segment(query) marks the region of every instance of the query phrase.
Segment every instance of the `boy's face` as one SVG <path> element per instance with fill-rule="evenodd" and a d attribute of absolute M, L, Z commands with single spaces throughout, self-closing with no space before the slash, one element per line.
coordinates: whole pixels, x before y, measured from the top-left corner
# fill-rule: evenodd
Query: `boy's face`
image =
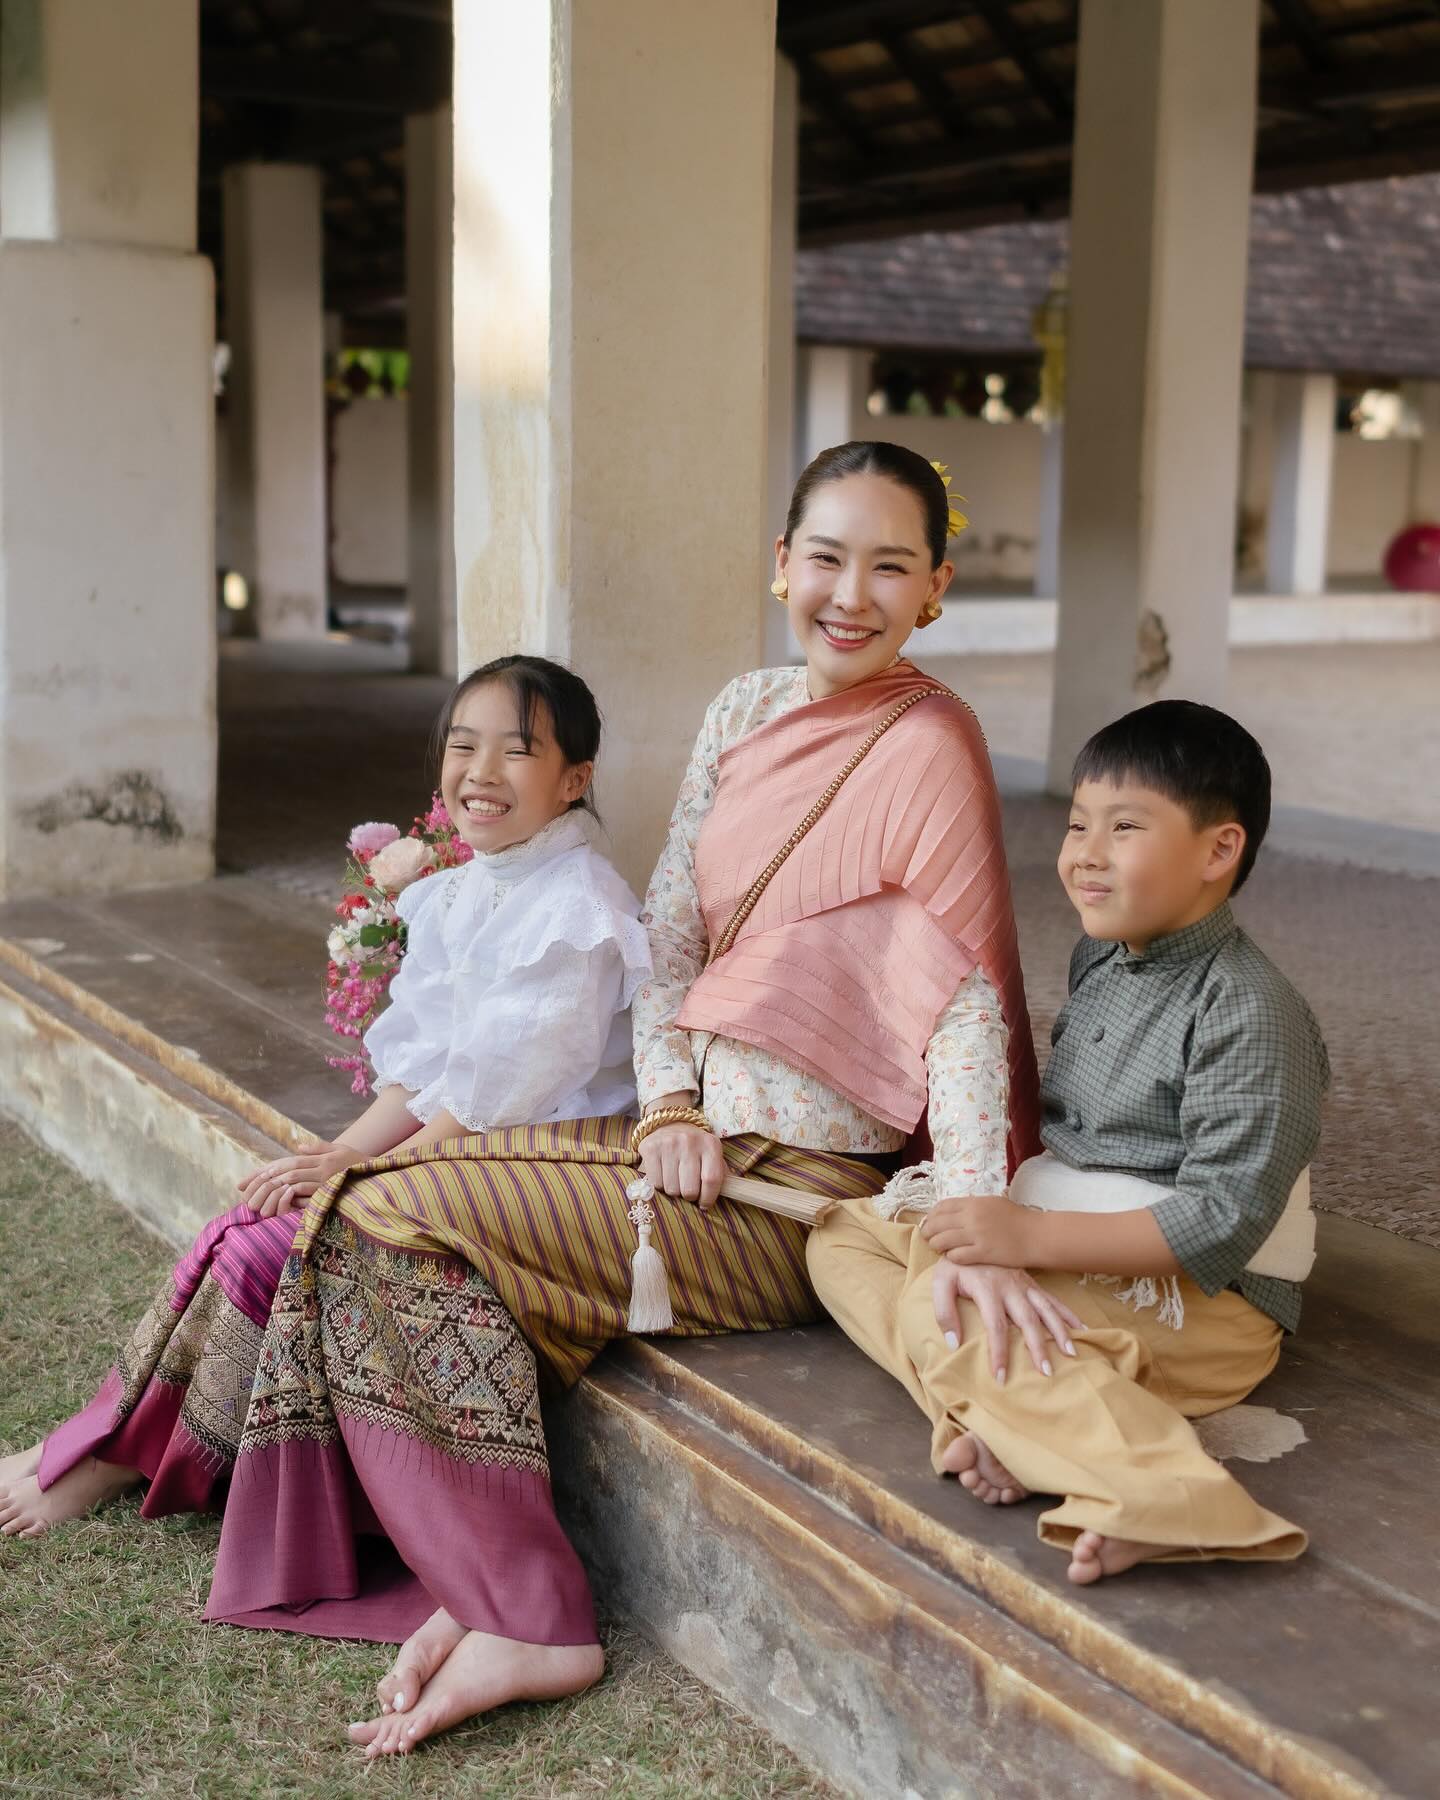
<path fill-rule="evenodd" d="M 1059 875 L 1089 937 L 1126 942 L 1133 951 L 1142 952 L 1151 942 L 1207 917 L 1228 898 L 1246 839 L 1243 828 L 1235 821 L 1197 828 L 1184 808 L 1152 789 L 1133 783 L 1084 782 L 1074 791 L 1068 828 L 1058 861 Z"/>

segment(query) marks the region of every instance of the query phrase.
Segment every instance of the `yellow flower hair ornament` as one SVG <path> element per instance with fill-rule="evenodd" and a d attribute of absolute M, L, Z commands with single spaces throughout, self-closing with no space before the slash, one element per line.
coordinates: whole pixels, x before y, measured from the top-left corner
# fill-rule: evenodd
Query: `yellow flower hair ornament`
<path fill-rule="evenodd" d="M 951 504 L 948 511 L 947 526 L 947 537 L 955 537 L 968 528 L 969 520 Z M 951 482 L 948 466 L 933 460 L 930 466 L 936 471 L 947 491 L 947 501 L 952 498 L 948 492 Z M 964 496 L 954 496 L 958 498 L 963 500 Z"/>
<path fill-rule="evenodd" d="M 953 538 L 968 527 L 969 519 L 950 504 L 947 516 L 947 538 Z M 917 627 L 923 628 L 937 621 L 943 614 L 938 600 L 928 600 L 917 621 Z M 947 502 L 950 497 L 948 492 L 951 479 L 947 465 L 932 460 L 931 466 L 939 476 L 947 492 Z"/>

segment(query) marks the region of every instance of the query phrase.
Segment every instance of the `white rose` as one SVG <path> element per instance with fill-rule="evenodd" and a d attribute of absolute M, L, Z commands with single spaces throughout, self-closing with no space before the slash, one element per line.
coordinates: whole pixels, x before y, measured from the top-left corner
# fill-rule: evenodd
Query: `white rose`
<path fill-rule="evenodd" d="M 369 865 L 368 872 L 375 881 L 392 896 L 398 894 L 434 865 L 434 856 L 431 847 L 418 838 L 401 838 L 378 851 Z"/>
<path fill-rule="evenodd" d="M 327 941 L 327 952 L 330 961 L 337 964 L 344 964 L 354 959 L 349 939 L 341 927 L 337 926 L 330 931 Z"/>

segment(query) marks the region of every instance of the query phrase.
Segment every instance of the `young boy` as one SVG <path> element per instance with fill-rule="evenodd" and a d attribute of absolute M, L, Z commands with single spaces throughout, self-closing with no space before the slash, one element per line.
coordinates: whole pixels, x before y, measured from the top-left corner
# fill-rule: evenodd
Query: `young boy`
<path fill-rule="evenodd" d="M 1040 1539 L 1070 1551 L 1070 1579 L 1086 1584 L 1143 1560 L 1288 1559 L 1305 1549 L 1305 1534 L 1257 1504 L 1201 1446 L 1187 1420 L 1239 1402 L 1275 1367 L 1283 1334 L 1295 1328 L 1314 1236 L 1303 1187 L 1291 1198 L 1316 1149 L 1329 1064 L 1316 1022 L 1299 993 L 1236 924 L 1228 902 L 1248 876 L 1270 820 L 1270 770 L 1258 742 L 1221 711 L 1186 701 L 1163 701 L 1137 710 L 1096 734 L 1080 752 L 1059 875 L 1086 931 L 1071 958 L 1068 1001 L 1057 1019 L 1042 1089 L 1044 1155 L 1022 1166 L 1007 1196 L 940 1197 L 927 1213 L 886 1220 L 871 1201 L 846 1201 L 810 1236 L 810 1272 L 824 1304 L 864 1350 L 902 1380 L 933 1421 L 932 1461 L 988 1502 L 1020 1500 L 1032 1489 L 1063 1496 L 1040 1520 Z M 985 1282 L 1019 1269 L 1082 1324 L 1053 1360 L 1016 1356 L 987 1369 Z"/>

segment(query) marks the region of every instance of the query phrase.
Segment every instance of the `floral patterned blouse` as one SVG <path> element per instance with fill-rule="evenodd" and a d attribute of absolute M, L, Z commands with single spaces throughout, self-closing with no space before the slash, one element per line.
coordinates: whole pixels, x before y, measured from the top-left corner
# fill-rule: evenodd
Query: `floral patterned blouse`
<path fill-rule="evenodd" d="M 641 918 L 649 934 L 655 973 L 635 993 L 633 1004 L 637 1087 L 642 1107 L 673 1091 L 701 1092 L 711 1126 L 722 1137 L 756 1132 L 794 1146 L 857 1154 L 889 1153 L 903 1147 L 906 1135 L 867 1114 L 847 1098 L 767 1052 L 720 1036 L 684 1030 L 675 1023 L 689 988 L 705 967 L 709 941 L 696 889 L 694 853 L 701 826 L 714 800 L 720 754 L 751 731 L 809 701 L 805 668 L 778 668 L 747 673 L 728 685 L 709 707 L 689 762 Z M 979 967 L 963 979 L 927 1045 L 930 1132 L 934 1142 L 937 1191 L 948 1196 L 1005 1192 L 1008 1118 L 1007 1031 L 995 989 Z"/>

